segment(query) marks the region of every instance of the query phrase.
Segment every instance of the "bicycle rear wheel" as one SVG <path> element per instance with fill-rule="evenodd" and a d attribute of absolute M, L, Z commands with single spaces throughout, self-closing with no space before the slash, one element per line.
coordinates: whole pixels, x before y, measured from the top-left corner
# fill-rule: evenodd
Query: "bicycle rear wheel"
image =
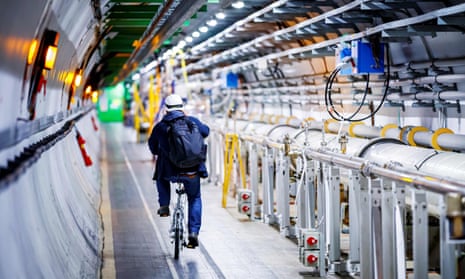
<path fill-rule="evenodd" d="M 174 259 L 178 259 L 179 257 L 180 248 L 181 242 L 181 233 L 179 228 L 177 227 L 175 228 L 174 237 L 175 237 L 174 242 Z"/>

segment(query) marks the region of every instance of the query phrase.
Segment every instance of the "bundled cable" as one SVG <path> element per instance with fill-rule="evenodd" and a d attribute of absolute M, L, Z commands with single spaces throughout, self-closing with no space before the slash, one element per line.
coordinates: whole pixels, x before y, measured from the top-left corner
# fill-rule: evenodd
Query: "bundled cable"
<path fill-rule="evenodd" d="M 339 72 L 346 67 L 351 63 L 353 64 L 353 59 L 350 57 L 345 57 L 342 63 L 338 64 L 329 76 L 325 86 L 325 103 L 326 109 L 329 115 L 334 119 L 338 121 L 343 121 L 356 122 L 365 120 L 370 118 L 376 114 L 380 109 L 383 105 L 386 98 L 389 86 L 390 79 L 389 52 L 388 46 L 386 46 L 387 58 L 387 75 L 385 81 L 384 88 L 384 92 L 381 100 L 377 107 L 369 115 L 359 118 L 355 118 L 359 113 L 361 109 L 365 103 L 366 98 L 369 92 L 369 87 L 370 75 L 367 73 L 365 90 L 363 94 L 362 100 L 357 108 L 350 116 L 346 117 L 337 111 L 334 105 L 332 98 L 331 93 L 333 83 Z"/>

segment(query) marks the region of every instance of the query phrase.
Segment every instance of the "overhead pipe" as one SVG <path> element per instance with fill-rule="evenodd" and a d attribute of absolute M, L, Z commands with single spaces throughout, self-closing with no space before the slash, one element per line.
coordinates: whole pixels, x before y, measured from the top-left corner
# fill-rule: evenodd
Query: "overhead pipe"
<path fill-rule="evenodd" d="M 426 128 L 421 126 L 410 126 L 400 127 L 395 124 L 387 124 L 382 127 L 367 126 L 363 122 L 343 123 L 330 119 L 323 121 L 317 121 L 311 118 L 302 120 L 294 116 L 285 117 L 261 114 L 262 115 L 254 114 L 248 118 L 244 117 L 243 121 L 258 121 L 264 123 L 270 124 L 287 125 L 296 128 L 303 128 L 305 123 L 307 129 L 319 130 L 327 133 L 338 134 L 342 132 L 347 134 L 351 137 L 365 138 L 370 139 L 379 137 L 394 138 L 412 146 L 419 146 L 433 148 L 437 150 L 451 151 L 465 151 L 465 135 L 459 134 L 454 134 L 452 130 L 444 128 L 440 128 L 433 132 Z"/>
<path fill-rule="evenodd" d="M 419 126 L 411 129 L 408 133 L 408 143 L 414 146 L 419 145 L 433 148 L 438 150 L 442 150 L 465 151 L 465 135 L 454 134 L 452 130 L 445 128 L 440 128 L 433 132 L 424 127 Z"/>
<path fill-rule="evenodd" d="M 411 62 L 401 65 L 391 65 L 391 70 L 393 71 L 412 70 L 427 69 L 438 68 L 442 67 L 443 68 L 456 67 L 465 66 L 465 60 L 463 59 L 442 59 L 440 60 L 434 60 L 434 62 L 429 61 L 419 62 Z"/>
<path fill-rule="evenodd" d="M 437 75 L 429 75 L 408 79 L 390 79 L 390 87 L 395 87 L 416 85 L 429 84 L 442 84 L 463 82 L 465 79 L 465 74 L 441 74 Z M 262 94 L 266 92 L 270 92 L 273 93 L 277 91 L 286 92 L 316 91 L 325 89 L 325 82 L 320 84 L 312 85 L 291 86 L 269 87 L 261 87 L 233 90 L 239 93 Z M 366 81 L 339 81 L 333 83 L 333 88 L 341 88 L 366 87 Z M 370 80 L 370 88 L 383 88 L 385 85 L 384 81 L 376 81 Z"/>

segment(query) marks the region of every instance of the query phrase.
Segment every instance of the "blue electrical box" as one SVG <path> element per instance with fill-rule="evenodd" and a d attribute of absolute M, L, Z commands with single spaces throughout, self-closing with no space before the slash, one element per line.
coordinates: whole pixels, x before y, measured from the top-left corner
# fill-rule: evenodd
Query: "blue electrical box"
<path fill-rule="evenodd" d="M 371 44 L 367 42 L 360 40 L 356 40 L 351 42 L 351 54 L 354 61 L 355 67 L 353 70 L 353 74 L 384 73 L 384 51 L 385 47 L 383 43 L 375 44 Z"/>
<path fill-rule="evenodd" d="M 236 74 L 232 72 L 228 72 L 226 76 L 226 88 L 238 88 L 239 83 L 239 79 L 237 75 L 238 74 Z"/>
<path fill-rule="evenodd" d="M 346 43 L 336 50 L 336 64 L 345 63 L 339 72 L 340 75 L 347 75 L 375 73 L 381 74 L 384 73 L 384 52 L 385 46 L 381 43 L 373 45 L 366 41 L 356 40 L 348 44 Z M 348 61 L 349 56 L 353 60 L 349 62 Z M 375 48 L 373 52 L 373 47 Z"/>

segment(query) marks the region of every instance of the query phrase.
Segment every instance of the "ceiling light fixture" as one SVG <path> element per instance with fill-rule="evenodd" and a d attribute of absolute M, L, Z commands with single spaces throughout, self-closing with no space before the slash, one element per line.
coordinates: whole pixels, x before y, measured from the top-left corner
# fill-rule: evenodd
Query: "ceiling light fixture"
<path fill-rule="evenodd" d="M 225 13 L 221 12 L 219 12 L 216 14 L 216 18 L 220 19 L 224 19 L 226 17 Z"/>
<path fill-rule="evenodd" d="M 244 7 L 244 2 L 242 1 L 237 1 L 233 3 L 232 2 L 232 6 L 237 9 L 240 9 Z"/>
<path fill-rule="evenodd" d="M 196 32 L 193 32 L 192 36 L 196 38 L 200 36 L 200 33 L 198 31 L 194 31 Z"/>
<path fill-rule="evenodd" d="M 205 33 L 208 31 L 208 27 L 204 26 L 201 26 L 199 29 L 200 32 Z"/>
<path fill-rule="evenodd" d="M 178 42 L 178 47 L 182 49 L 183 48 L 186 46 L 186 41 L 182 40 Z"/>
<path fill-rule="evenodd" d="M 217 25 L 217 21 L 214 19 L 210 19 L 212 20 L 207 21 L 207 25 L 211 26 L 212 27 Z"/>
<path fill-rule="evenodd" d="M 191 43 L 193 40 L 194 39 L 190 36 L 188 36 L 184 39 L 189 43 Z"/>

